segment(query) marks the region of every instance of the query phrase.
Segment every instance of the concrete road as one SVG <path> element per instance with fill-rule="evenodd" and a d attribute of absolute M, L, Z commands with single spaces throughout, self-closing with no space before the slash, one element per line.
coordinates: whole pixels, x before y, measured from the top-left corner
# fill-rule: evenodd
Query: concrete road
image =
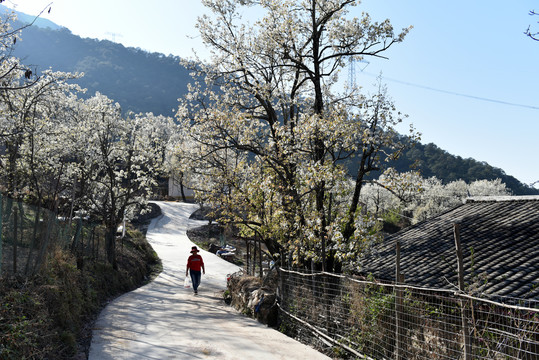
<path fill-rule="evenodd" d="M 152 221 L 147 234 L 147 238 L 163 262 L 163 271 L 153 282 L 114 300 L 101 313 L 94 327 L 89 356 L 89 360 L 126 359 L 153 359 L 157 360 L 172 359 L 287 359 L 330 359 L 324 355 L 280 333 L 238 313 L 221 301 L 221 291 L 226 288 L 226 275 L 238 271 L 238 267 L 225 261 L 213 254 L 201 250 L 206 267 L 206 275 L 202 275 L 202 282 L 197 296 L 193 295 L 192 289 L 184 289 L 185 268 L 190 249 L 193 244 L 186 236 L 186 229 L 206 224 L 204 221 L 189 220 L 189 216 L 197 209 L 197 205 L 172 202 L 157 202 L 163 212 L 162 216 Z"/>

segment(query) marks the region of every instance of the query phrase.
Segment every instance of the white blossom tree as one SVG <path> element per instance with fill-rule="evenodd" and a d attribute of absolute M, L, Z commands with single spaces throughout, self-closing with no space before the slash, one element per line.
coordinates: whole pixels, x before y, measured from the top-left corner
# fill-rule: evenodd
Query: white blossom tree
<path fill-rule="evenodd" d="M 295 261 L 299 263 L 311 259 L 325 268 L 339 270 L 342 261 L 353 258 L 361 248 L 370 223 L 358 212 L 359 198 L 366 173 L 380 168 L 380 157 L 385 148 L 390 150 L 389 157 L 398 155 L 398 145 L 393 142 L 393 127 L 402 120 L 382 89 L 372 97 L 361 96 L 356 88 L 338 94 L 335 90 L 338 72 L 349 59 L 367 56 L 383 57 L 383 52 L 403 39 L 409 29 L 396 34 L 388 20 L 376 24 L 366 13 L 360 19 L 347 17 L 349 7 L 356 5 L 358 1 L 345 0 L 275 1 L 206 0 L 202 1 L 214 14 L 200 18 L 198 25 L 202 38 L 212 52 L 211 64 L 197 67 L 206 82 L 192 85 L 188 96 L 182 100 L 177 116 L 190 148 L 178 147 L 182 173 L 188 174 L 190 186 L 196 188 L 204 201 L 215 206 L 223 218 L 243 225 L 246 233 L 260 237 L 273 254 L 283 248 L 293 254 Z M 241 19 L 242 6 L 256 6 L 264 14 L 251 24 Z M 356 162 L 352 185 L 347 172 L 349 160 Z"/>
<path fill-rule="evenodd" d="M 36 73 L 35 68 L 33 71 L 30 67 L 23 64 L 16 58 L 12 56 L 13 49 L 20 38 L 20 34 L 23 29 L 32 25 L 34 23 L 27 24 L 17 28 L 13 28 L 13 24 L 17 19 L 15 12 L 4 12 L 0 18 L 0 90 L 5 91 L 22 89 L 33 85 L 39 78 Z M 18 76 L 22 71 L 23 77 Z M 17 84 L 12 80 L 18 79 Z M 40 13 L 34 20 L 34 21 L 42 14 Z"/>
<path fill-rule="evenodd" d="M 511 195 L 510 191 L 500 179 L 492 180 L 477 180 L 468 184 L 461 180 L 450 182 L 445 184 L 439 179 L 432 177 L 426 179 L 422 178 L 415 172 L 400 174 L 391 169 L 377 180 L 382 186 L 371 184 L 367 185 L 361 197 L 362 203 L 365 204 L 366 210 L 380 216 L 386 214 L 396 214 L 396 218 L 407 217 L 405 223 L 415 223 L 429 219 L 464 203 L 468 197 L 481 196 L 504 196 Z"/>
<path fill-rule="evenodd" d="M 511 194 L 510 190 L 506 188 L 506 186 L 500 179 L 492 180 L 478 180 L 468 184 L 461 180 L 455 181 L 445 184 L 435 178 L 429 178 L 423 183 L 424 191 L 411 208 L 413 212 L 413 222 L 417 222 L 422 221 L 449 210 L 464 203 L 468 197 L 479 196 L 505 196 Z"/>
<path fill-rule="evenodd" d="M 119 105 L 103 95 L 98 93 L 91 98 L 80 103 L 72 130 L 72 143 L 78 147 L 71 153 L 75 159 L 73 165 L 78 178 L 81 199 L 79 206 L 94 217 L 104 222 L 106 229 L 106 241 L 107 259 L 115 268 L 116 262 L 115 234 L 118 226 L 124 218 L 128 219 L 146 204 L 156 183 L 157 175 L 161 174 L 164 153 L 170 132 L 172 119 L 151 114 L 141 114 L 122 116 Z"/>
<path fill-rule="evenodd" d="M 31 86 L 14 90 L 10 84 L 19 84 L 20 78 L 25 76 L 22 71 L 13 71 L 10 75 L 14 75 L 11 83 L 5 83 L 9 89 L 0 89 L 0 141 L 5 149 L 0 159 L 0 171 L 5 180 L 7 194 L 16 197 L 26 191 L 28 187 L 37 192 L 38 197 L 42 198 L 41 194 L 36 186 L 35 178 L 30 177 L 31 171 L 35 170 L 37 165 L 44 165 L 34 160 L 35 151 L 39 150 L 36 146 L 37 137 L 43 136 L 52 129 L 51 124 L 58 124 L 57 119 L 63 108 L 59 105 L 63 99 L 78 88 L 75 84 L 68 84 L 68 80 L 79 77 L 73 74 L 60 72 L 45 71 L 41 77 Z"/>
<path fill-rule="evenodd" d="M 16 42 L 19 29 L 12 30 L 10 23 L 15 19 L 13 15 L 0 19 L 0 143 L 4 151 L 0 154 L 0 175 L 5 186 L 2 190 L 12 197 L 23 197 L 57 212 L 66 210 L 67 205 L 87 213 L 105 224 L 107 256 L 112 265 L 116 267 L 115 246 L 115 233 L 118 225 L 125 218 L 129 219 L 136 211 L 145 205 L 161 172 L 166 147 L 172 132 L 172 119 L 150 114 L 134 114 L 122 115 L 119 105 L 99 93 L 86 100 L 78 97 L 82 89 L 70 81 L 78 79 L 79 75 L 46 70 L 38 76 L 18 60 L 10 56 L 12 47 Z"/>
<path fill-rule="evenodd" d="M 87 100 L 77 97 L 78 86 L 67 84 L 65 79 L 73 77 L 69 74 L 45 72 L 33 86 L 15 91 L 0 91 L 0 137 L 6 149 L 2 161 L 1 174 L 7 178 L 10 194 L 31 197 L 40 205 L 48 207 L 55 212 L 66 211 L 68 205 L 105 224 L 107 259 L 115 267 L 115 234 L 118 226 L 124 218 L 129 219 L 145 205 L 161 172 L 166 147 L 172 131 L 172 119 L 150 114 L 122 115 L 118 104 L 99 93 Z"/>

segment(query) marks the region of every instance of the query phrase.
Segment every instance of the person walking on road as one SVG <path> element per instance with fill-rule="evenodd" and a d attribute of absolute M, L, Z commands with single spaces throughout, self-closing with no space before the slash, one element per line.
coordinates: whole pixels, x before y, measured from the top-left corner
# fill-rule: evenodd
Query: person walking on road
<path fill-rule="evenodd" d="M 191 250 L 191 254 L 188 259 L 186 271 L 186 276 L 188 276 L 189 272 L 191 277 L 194 294 L 198 294 L 197 290 L 200 284 L 201 280 L 201 270 L 204 275 L 205 271 L 204 263 L 202 257 L 198 253 L 199 251 L 196 246 L 193 246 Z"/>

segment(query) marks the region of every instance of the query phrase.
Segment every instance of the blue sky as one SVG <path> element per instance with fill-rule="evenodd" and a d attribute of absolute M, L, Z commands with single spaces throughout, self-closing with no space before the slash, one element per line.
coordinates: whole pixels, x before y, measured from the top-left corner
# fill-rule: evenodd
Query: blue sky
<path fill-rule="evenodd" d="M 359 16 L 363 10 L 368 12 L 373 20 L 380 21 L 388 17 L 397 29 L 411 25 L 415 26 L 403 43 L 397 45 L 387 52 L 388 59 L 366 59 L 370 62 L 356 65 L 356 82 L 370 91 L 377 75 L 381 73 L 398 110 L 409 115 L 409 120 L 422 135 L 422 143 L 432 142 L 452 154 L 487 162 L 528 184 L 539 180 L 539 68 L 539 43 L 527 38 L 523 33 L 529 25 L 539 30 L 538 18 L 527 15 L 530 10 L 539 10 L 539 0 L 501 1 L 372 0 L 364 0 L 360 5 L 352 9 L 351 16 Z M 114 40 L 125 45 L 190 58 L 194 47 L 204 56 L 195 27 L 196 17 L 204 13 L 205 9 L 197 0 L 161 0 L 152 2 L 140 0 L 95 0 L 90 2 L 81 0 L 54 0 L 50 14 L 45 12 L 43 16 L 83 37 Z M 37 14 L 52 2 L 37 0 L 5 0 L 5 5 L 30 14 Z"/>

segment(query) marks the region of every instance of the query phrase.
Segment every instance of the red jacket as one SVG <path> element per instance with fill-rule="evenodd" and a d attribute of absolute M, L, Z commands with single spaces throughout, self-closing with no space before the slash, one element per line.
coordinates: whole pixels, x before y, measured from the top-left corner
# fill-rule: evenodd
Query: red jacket
<path fill-rule="evenodd" d="M 201 269 L 204 269 L 204 265 L 203 260 L 201 256 L 197 254 L 192 254 L 194 255 L 189 256 L 187 264 L 187 269 L 190 269 L 194 271 L 201 271 Z"/>

